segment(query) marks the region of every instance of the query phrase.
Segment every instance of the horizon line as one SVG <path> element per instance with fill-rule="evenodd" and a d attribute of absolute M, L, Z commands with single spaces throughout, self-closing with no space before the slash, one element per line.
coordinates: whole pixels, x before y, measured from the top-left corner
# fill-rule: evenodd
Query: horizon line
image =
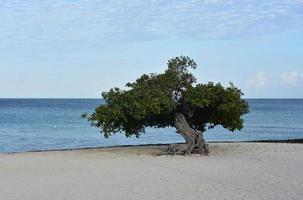
<path fill-rule="evenodd" d="M 103 98 L 93 97 L 0 97 L 0 100 L 11 99 L 21 99 L 19 100 L 25 99 L 23 100 L 30 99 L 38 99 L 36 100 L 43 99 L 97 99 L 104 100 Z M 241 99 L 264 99 L 283 100 L 288 100 L 299 99 L 297 100 L 303 99 L 303 97 L 271 97 L 245 97 Z"/>

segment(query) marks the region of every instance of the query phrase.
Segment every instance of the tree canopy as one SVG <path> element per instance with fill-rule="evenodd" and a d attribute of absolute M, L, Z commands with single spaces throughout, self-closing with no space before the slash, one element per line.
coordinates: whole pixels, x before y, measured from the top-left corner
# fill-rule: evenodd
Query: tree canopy
<path fill-rule="evenodd" d="M 145 132 L 145 127 L 155 127 L 159 128 L 168 127 L 176 127 L 180 134 L 180 130 L 176 124 L 176 114 L 182 114 L 190 128 L 194 130 L 198 134 L 210 128 L 220 125 L 231 131 L 240 130 L 243 126 L 243 122 L 242 115 L 248 113 L 248 104 L 242 97 L 243 93 L 231 83 L 227 88 L 222 85 L 223 84 L 210 82 L 205 84 L 199 83 L 197 85 L 195 76 L 190 72 L 197 68 L 195 61 L 185 56 L 179 56 L 168 61 L 167 68 L 164 73 L 158 74 L 144 74 L 134 82 L 126 84 L 126 89 L 113 88 L 108 91 L 101 94 L 106 103 L 98 106 L 93 114 L 87 118 L 93 126 L 99 127 L 106 137 L 119 132 L 124 133 L 128 137 L 134 135 L 138 137 Z"/>

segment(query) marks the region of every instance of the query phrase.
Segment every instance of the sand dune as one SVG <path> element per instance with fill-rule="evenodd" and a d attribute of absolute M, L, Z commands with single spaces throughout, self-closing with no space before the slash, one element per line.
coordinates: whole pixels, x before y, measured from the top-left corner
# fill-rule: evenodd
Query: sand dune
<path fill-rule="evenodd" d="M 255 143 L 215 143 L 210 145 L 211 151 L 210 156 L 193 156 L 189 157 L 179 156 L 157 156 L 165 147 L 161 146 L 112 148 L 67 151 L 60 151 L 12 154 L 0 154 L 0 199 L 7 200 L 38 200 L 81 199 L 85 200 L 96 199 L 201 199 L 259 199 L 303 199 L 303 144 Z"/>

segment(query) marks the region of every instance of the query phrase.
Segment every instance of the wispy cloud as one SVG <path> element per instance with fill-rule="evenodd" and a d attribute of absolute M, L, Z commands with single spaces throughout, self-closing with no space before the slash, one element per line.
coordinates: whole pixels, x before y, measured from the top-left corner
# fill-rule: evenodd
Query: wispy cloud
<path fill-rule="evenodd" d="M 284 73 L 281 75 L 281 79 L 283 83 L 289 86 L 293 86 L 293 87 L 297 86 L 302 83 L 303 83 L 303 72 L 291 71 L 293 72 L 288 72 Z"/>
<path fill-rule="evenodd" d="M 262 71 L 258 71 L 253 74 L 249 76 L 246 83 L 250 88 L 259 89 L 263 88 L 270 85 L 270 87 L 275 86 L 273 87 L 278 87 L 282 85 L 289 88 L 294 87 L 303 86 L 303 72 L 297 71 L 293 71 L 285 72 L 278 74 L 271 74 L 271 76 Z"/>
<path fill-rule="evenodd" d="M 268 81 L 268 78 L 266 74 L 262 71 L 259 71 L 257 72 L 250 77 L 249 78 L 247 82 L 250 87 L 252 88 L 259 89 L 264 87 L 264 85 L 265 87 Z"/>
<path fill-rule="evenodd" d="M 200 38 L 229 38 L 240 38 L 258 35 L 264 35 L 288 30 L 303 29 L 303 0 L 274 0 L 262 1 L 245 0 L 241 1 L 233 0 L 190 0 L 186 1 L 174 0 L 104 0 L 79 0 L 75 1 L 65 0 L 30 0 L 26 1 L 20 0 L 0 1 L 0 41 L 2 46 L 17 45 L 28 45 L 37 44 L 47 46 L 72 44 L 76 41 L 82 43 L 98 44 L 98 42 L 115 41 L 119 42 L 142 41 L 158 38 L 185 36 Z"/>

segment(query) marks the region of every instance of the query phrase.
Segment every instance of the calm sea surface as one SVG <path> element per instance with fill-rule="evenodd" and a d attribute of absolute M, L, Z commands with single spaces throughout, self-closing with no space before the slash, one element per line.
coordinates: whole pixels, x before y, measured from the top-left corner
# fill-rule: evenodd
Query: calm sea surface
<path fill-rule="evenodd" d="M 0 99 L 0 152 L 14 152 L 38 150 L 58 149 L 122 145 L 183 142 L 183 139 L 175 132 L 173 128 L 157 129 L 150 129 L 138 139 L 136 138 L 127 138 L 123 135 L 119 134 L 113 136 L 108 139 L 104 138 L 98 129 L 89 126 L 88 122 L 79 116 L 85 112 L 92 112 L 95 107 L 103 102 L 98 99 Z M 245 119 L 244 130 L 232 133 L 219 127 L 205 132 L 205 138 L 209 141 L 226 141 L 267 140 L 296 139 L 303 138 L 303 99 L 282 100 L 262 99 L 249 99 L 250 113 L 243 118 Z"/>

